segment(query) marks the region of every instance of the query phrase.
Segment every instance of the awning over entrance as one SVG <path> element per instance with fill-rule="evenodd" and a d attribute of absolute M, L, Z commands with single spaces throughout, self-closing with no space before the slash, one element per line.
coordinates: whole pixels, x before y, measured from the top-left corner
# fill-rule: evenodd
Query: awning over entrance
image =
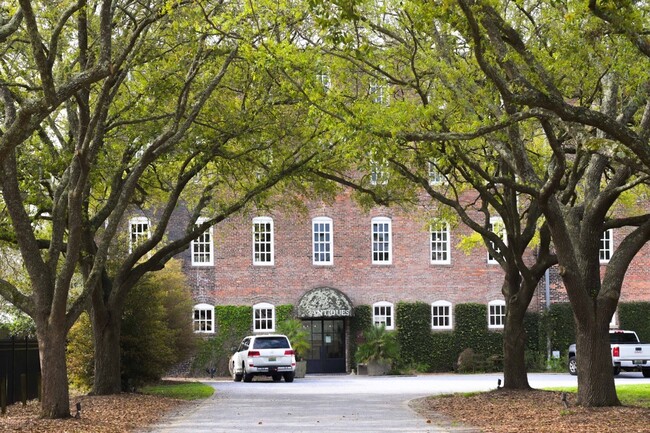
<path fill-rule="evenodd" d="M 305 293 L 298 302 L 295 313 L 297 317 L 306 318 L 337 317 L 346 317 L 353 316 L 353 309 L 352 304 L 348 297 L 340 291 L 336 289 L 327 287 L 320 287 L 311 290 Z"/>

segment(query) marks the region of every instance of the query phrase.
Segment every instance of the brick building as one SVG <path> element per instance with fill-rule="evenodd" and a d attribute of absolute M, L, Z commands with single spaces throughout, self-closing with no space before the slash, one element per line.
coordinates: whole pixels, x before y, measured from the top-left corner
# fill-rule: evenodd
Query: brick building
<path fill-rule="evenodd" d="M 396 208 L 375 207 L 366 211 L 354 203 L 349 193 L 342 193 L 331 204 L 313 200 L 298 210 L 280 210 L 240 214 L 221 223 L 193 242 L 190 248 L 180 256 L 195 299 L 194 326 L 196 332 L 208 335 L 218 332 L 219 326 L 214 307 L 224 305 L 252 306 L 251 328 L 256 332 L 274 332 L 276 324 L 275 306 L 293 304 L 295 313 L 311 331 L 312 350 L 308 357 L 308 372 L 343 372 L 351 369 L 353 356 L 350 352 L 350 320 L 355 306 L 366 305 L 371 307 L 373 323 L 384 323 L 388 329 L 396 327 L 395 308 L 398 302 L 423 302 L 431 305 L 431 327 L 433 331 L 454 329 L 453 307 L 460 303 L 480 303 L 488 306 L 486 321 L 489 329 L 502 330 L 505 316 L 505 305 L 501 291 L 503 273 L 496 261 L 490 259 L 486 248 L 480 243 L 467 251 L 459 249 L 461 239 L 472 234 L 466 226 L 440 223 L 432 225 L 437 213 L 425 206 L 407 212 Z M 625 280 L 622 301 L 650 300 L 649 270 L 645 264 L 650 263 L 650 248 L 646 246 L 635 259 Z M 534 311 L 541 311 L 548 302 L 567 301 L 558 274 L 552 268 L 547 279 L 543 279 L 530 307 Z M 616 244 L 616 232 L 609 231 L 603 238 L 602 259 L 606 262 Z M 132 229 L 143 231 L 142 226 L 132 225 Z"/>

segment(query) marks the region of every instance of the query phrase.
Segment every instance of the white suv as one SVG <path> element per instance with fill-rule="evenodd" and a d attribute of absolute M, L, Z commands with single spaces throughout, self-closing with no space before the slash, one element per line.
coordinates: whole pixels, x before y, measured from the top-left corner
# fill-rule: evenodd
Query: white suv
<path fill-rule="evenodd" d="M 280 381 L 283 376 L 286 382 L 293 382 L 296 364 L 295 355 L 288 338 L 284 335 L 274 334 L 272 335 L 264 335 L 248 336 L 243 339 L 237 350 L 232 356 L 229 363 L 229 369 L 234 381 L 250 382 L 255 375 L 271 376 L 274 382 Z"/>

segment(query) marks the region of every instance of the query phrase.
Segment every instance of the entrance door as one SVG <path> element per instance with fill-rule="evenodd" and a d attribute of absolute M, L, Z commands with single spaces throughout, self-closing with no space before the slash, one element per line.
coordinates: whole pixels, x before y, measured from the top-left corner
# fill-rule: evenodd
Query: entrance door
<path fill-rule="evenodd" d="M 302 321 L 305 328 L 309 330 L 310 334 L 311 349 L 306 357 L 308 373 L 343 373 L 346 371 L 345 362 L 345 325 L 343 319 L 311 319 Z"/>

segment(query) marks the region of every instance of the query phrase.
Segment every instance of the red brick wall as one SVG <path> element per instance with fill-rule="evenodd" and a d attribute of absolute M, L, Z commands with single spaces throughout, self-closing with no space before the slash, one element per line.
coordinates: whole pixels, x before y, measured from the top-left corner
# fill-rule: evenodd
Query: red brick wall
<path fill-rule="evenodd" d="M 501 289 L 503 275 L 499 265 L 487 264 L 487 251 L 481 244 L 468 254 L 458 249 L 461 234 L 467 235 L 472 233 L 462 225 L 451 230 L 451 265 L 431 265 L 429 255 L 429 234 L 425 211 L 404 213 L 392 208 L 375 208 L 366 212 L 354 204 L 348 195 L 340 195 L 333 204 L 313 203 L 307 205 L 307 211 L 285 211 L 263 212 L 234 217 L 214 229 L 216 254 L 215 267 L 210 269 L 198 269 L 185 264 L 195 292 L 204 299 L 213 299 L 214 305 L 252 305 L 259 302 L 268 302 L 276 305 L 297 303 L 301 296 L 310 289 L 322 286 L 333 287 L 345 293 L 355 305 L 370 304 L 379 301 L 397 302 L 402 301 L 420 301 L 428 303 L 445 299 L 453 304 L 471 302 L 483 303 L 502 298 Z M 272 216 L 274 221 L 275 262 L 273 266 L 252 266 L 252 219 L 256 216 Z M 333 219 L 334 266 L 314 266 L 311 257 L 312 217 L 328 216 Z M 377 216 L 389 217 L 392 221 L 392 265 L 372 265 L 371 260 L 371 219 Z"/>

